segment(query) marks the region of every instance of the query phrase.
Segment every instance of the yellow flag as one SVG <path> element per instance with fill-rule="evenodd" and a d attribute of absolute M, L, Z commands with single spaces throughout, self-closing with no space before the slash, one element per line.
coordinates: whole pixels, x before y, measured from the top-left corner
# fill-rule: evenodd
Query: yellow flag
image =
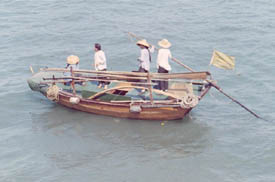
<path fill-rule="evenodd" d="M 213 53 L 210 63 L 211 64 L 219 68 L 226 69 L 234 69 L 235 65 L 235 57 L 229 56 L 221 52 L 214 50 Z"/>

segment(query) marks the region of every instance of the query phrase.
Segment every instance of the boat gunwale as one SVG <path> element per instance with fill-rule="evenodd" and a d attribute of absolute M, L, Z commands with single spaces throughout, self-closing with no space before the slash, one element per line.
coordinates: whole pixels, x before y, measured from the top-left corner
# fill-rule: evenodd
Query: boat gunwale
<path fill-rule="evenodd" d="M 150 103 L 150 100 L 143 100 L 147 102 L 145 102 L 132 100 L 133 101 L 124 101 L 126 102 L 121 101 L 120 103 L 116 102 L 108 101 L 104 101 L 93 99 L 89 99 L 83 98 L 78 95 L 75 95 L 72 93 L 61 90 L 60 89 L 59 94 L 60 94 L 64 96 L 69 98 L 72 97 L 77 97 L 82 101 L 89 103 L 98 104 L 106 105 L 117 106 L 130 107 L 132 103 L 133 104 L 147 105 L 156 106 L 156 107 L 161 104 L 167 105 L 168 108 L 169 106 L 169 105 L 173 106 L 178 103 L 168 103 L 162 102 L 164 103 L 153 102 L 153 104 Z M 198 97 L 199 100 L 201 100 L 207 93 L 210 89 L 212 87 L 208 85 L 204 90 Z M 178 106 L 179 107 L 181 107 L 179 103 Z M 167 101 L 169 101 L 168 99 Z"/>

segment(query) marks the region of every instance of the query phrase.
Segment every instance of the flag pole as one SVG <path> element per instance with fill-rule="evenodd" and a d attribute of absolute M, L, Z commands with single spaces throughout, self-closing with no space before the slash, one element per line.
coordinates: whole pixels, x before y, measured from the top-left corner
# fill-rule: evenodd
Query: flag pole
<path fill-rule="evenodd" d="M 212 55 L 209 65 L 209 67 L 212 63 L 213 62 L 215 49 L 214 48 Z"/>
<path fill-rule="evenodd" d="M 246 110 L 257 118 L 265 120 L 266 119 L 264 119 L 256 114 L 256 113 L 252 111 L 238 101 L 224 92 L 219 86 L 212 81 L 208 80 L 206 80 L 208 83 L 224 95 L 230 99 L 234 102 L 236 103 Z M 188 66 L 184 64 L 180 61 L 175 58 L 172 57 L 171 59 L 174 61 L 187 69 L 192 72 L 196 72 L 193 69 Z M 135 33 L 128 32 L 129 35 L 137 39 L 137 40 L 141 40 L 142 38 L 139 37 L 134 34 Z M 148 45 L 152 46 L 154 45 L 150 44 Z M 156 48 L 157 50 L 159 49 L 157 48 Z"/>

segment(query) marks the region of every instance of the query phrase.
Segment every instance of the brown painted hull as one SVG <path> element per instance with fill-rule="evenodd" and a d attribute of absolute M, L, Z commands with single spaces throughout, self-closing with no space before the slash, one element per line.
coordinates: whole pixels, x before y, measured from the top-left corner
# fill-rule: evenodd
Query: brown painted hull
<path fill-rule="evenodd" d="M 117 104 L 106 102 L 96 101 L 84 99 L 81 99 L 79 103 L 77 104 L 73 104 L 69 102 L 70 97 L 73 95 L 62 92 L 59 95 L 59 99 L 58 103 L 67 107 L 78 110 L 91 113 L 102 115 L 112 116 L 117 117 L 134 119 L 149 120 L 171 120 L 180 119 L 184 117 L 192 108 L 188 109 L 186 109 L 179 107 L 172 107 L 152 108 L 142 108 L 142 111 L 138 113 L 134 113 L 130 112 L 130 105 L 128 104 Z"/>

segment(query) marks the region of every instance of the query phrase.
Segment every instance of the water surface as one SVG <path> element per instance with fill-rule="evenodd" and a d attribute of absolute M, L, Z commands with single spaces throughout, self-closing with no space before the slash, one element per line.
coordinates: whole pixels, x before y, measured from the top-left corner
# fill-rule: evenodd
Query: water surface
<path fill-rule="evenodd" d="M 275 113 L 274 95 L 275 89 L 274 77 L 275 37 L 275 2 L 271 0 L 253 1 L 222 0 L 204 1 L 200 0 L 150 1 L 111 0 L 101 1 L 43 0 L 39 1 L 4 0 L 0 1 L 0 49 L 2 69 L 0 87 L 1 114 L 0 131 L 0 181 L 8 182 L 19 181 L 37 181 L 41 182 L 56 181 L 72 182 L 101 181 L 161 181 L 218 182 L 223 181 L 242 182 L 275 181 L 275 128 L 274 123 Z M 109 70 L 123 70 L 128 71 L 137 70 L 137 60 L 139 49 L 127 35 L 127 31 L 133 32 L 154 44 L 162 38 L 166 38 L 173 43 L 171 49 L 173 56 L 196 70 L 208 70 L 226 92 L 269 121 L 258 120 L 214 89 L 198 105 L 185 119 L 174 121 L 149 121 L 129 120 L 89 114 L 65 108 L 49 101 L 38 93 L 34 93 L 28 88 L 26 80 L 31 74 L 28 67 L 32 65 L 36 71 L 40 67 L 64 67 L 67 56 L 74 54 L 80 56 L 80 68 L 92 69 L 93 51 L 92 47 L 95 42 L 101 43 L 107 57 Z M 226 71 L 208 66 L 213 48 L 236 57 L 236 71 Z M 172 62 L 173 72 L 183 71 L 184 68 Z M 156 71 L 156 55 L 153 55 L 152 71 Z M 166 122 L 163 127 L 160 122 Z"/>

